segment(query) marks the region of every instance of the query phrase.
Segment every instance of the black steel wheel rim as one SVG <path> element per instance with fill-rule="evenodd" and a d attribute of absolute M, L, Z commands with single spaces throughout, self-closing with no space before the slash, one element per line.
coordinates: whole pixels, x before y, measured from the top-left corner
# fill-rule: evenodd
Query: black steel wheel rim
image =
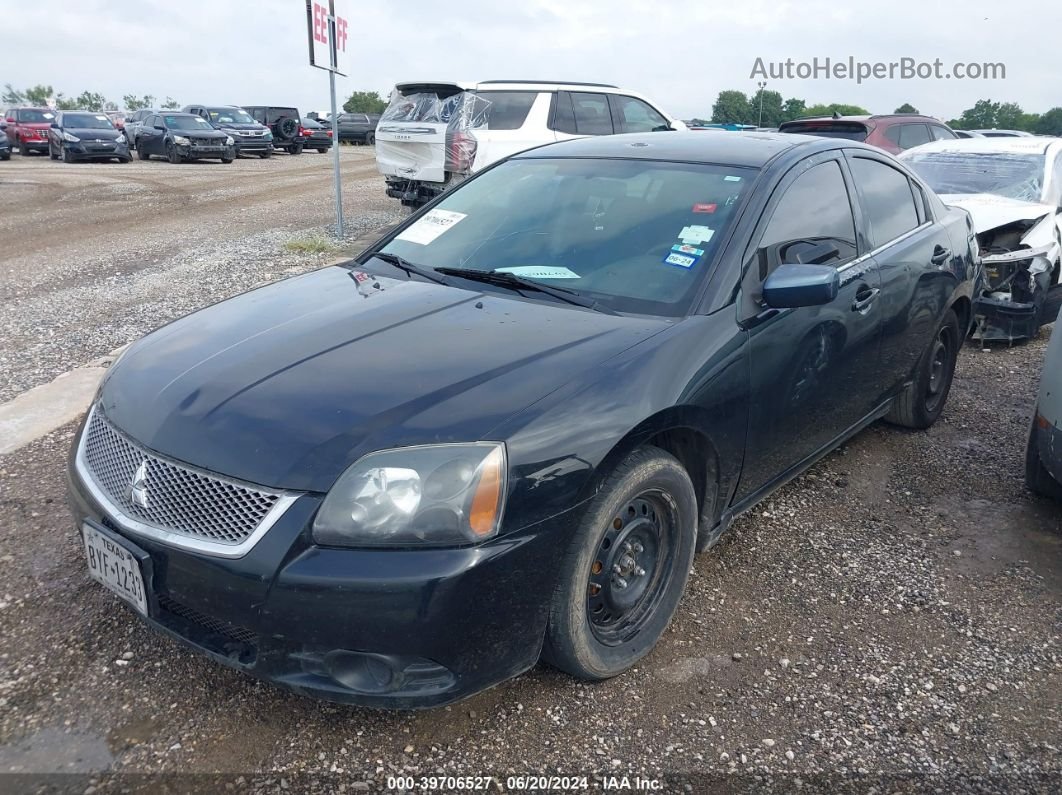
<path fill-rule="evenodd" d="M 629 500 L 611 517 L 591 562 L 587 585 L 587 616 L 591 630 L 599 642 L 611 646 L 620 645 L 634 638 L 653 618 L 656 608 L 671 582 L 679 531 L 676 506 L 672 498 L 663 492 L 654 490 L 644 492 Z"/>
<path fill-rule="evenodd" d="M 929 366 L 929 377 L 927 386 L 926 409 L 931 412 L 935 412 L 947 390 L 951 372 L 950 362 L 953 356 L 951 336 L 947 328 L 942 328 L 934 340 L 930 353 Z"/>

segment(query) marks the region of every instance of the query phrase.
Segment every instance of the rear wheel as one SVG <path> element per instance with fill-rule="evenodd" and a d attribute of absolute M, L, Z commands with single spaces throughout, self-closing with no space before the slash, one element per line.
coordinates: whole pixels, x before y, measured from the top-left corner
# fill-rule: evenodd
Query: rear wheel
<path fill-rule="evenodd" d="M 303 150 L 303 144 L 293 144 L 288 147 L 287 150 L 290 155 L 300 155 Z"/>
<path fill-rule="evenodd" d="M 316 151 L 323 154 L 327 152 L 327 148 L 317 148 Z"/>
<path fill-rule="evenodd" d="M 897 399 L 886 418 L 889 422 L 914 429 L 925 429 L 934 424 L 942 412 L 950 391 L 960 345 L 962 341 L 958 319 L 954 311 L 949 309 L 942 321 L 929 347 L 921 359 L 913 382 Z"/>
<path fill-rule="evenodd" d="M 375 137 L 374 133 L 368 133 L 366 137 L 366 144 L 370 146 L 375 145 Z"/>
<path fill-rule="evenodd" d="M 674 457 L 655 447 L 647 447 L 636 450 L 608 477 L 589 506 L 565 556 L 551 602 L 543 657 L 554 666 L 582 679 L 604 680 L 623 672 L 651 650 L 671 620 L 683 592 L 693 559 L 697 530 L 697 499 L 688 474 Z"/>

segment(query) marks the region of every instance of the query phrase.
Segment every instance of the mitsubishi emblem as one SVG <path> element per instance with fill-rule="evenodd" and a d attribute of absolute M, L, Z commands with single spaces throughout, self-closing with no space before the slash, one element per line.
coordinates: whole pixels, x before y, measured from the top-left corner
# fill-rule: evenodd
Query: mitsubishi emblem
<path fill-rule="evenodd" d="M 138 506 L 145 509 L 149 507 L 148 480 L 148 460 L 144 459 L 140 464 L 134 474 L 130 487 L 130 496 L 133 503 Z"/>

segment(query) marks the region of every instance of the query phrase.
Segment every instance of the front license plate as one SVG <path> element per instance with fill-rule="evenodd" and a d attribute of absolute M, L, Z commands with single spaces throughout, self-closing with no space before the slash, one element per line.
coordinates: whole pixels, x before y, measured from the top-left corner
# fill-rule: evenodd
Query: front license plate
<path fill-rule="evenodd" d="M 82 530 L 89 572 L 91 576 L 133 606 L 143 615 L 148 614 L 145 588 L 143 578 L 138 560 L 128 549 L 97 530 L 88 524 L 83 524 Z"/>

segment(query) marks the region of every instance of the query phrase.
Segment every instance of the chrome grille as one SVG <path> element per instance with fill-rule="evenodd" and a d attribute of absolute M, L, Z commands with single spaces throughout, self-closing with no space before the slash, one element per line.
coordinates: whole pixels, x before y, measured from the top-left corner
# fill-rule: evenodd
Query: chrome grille
<path fill-rule="evenodd" d="M 288 502 L 282 495 L 255 486 L 221 478 L 160 457 L 142 448 L 112 426 L 99 410 L 94 410 L 84 436 L 82 452 L 87 474 L 110 501 L 125 515 L 156 529 L 216 545 L 233 546 L 244 543 L 275 509 L 285 508 Z"/>

